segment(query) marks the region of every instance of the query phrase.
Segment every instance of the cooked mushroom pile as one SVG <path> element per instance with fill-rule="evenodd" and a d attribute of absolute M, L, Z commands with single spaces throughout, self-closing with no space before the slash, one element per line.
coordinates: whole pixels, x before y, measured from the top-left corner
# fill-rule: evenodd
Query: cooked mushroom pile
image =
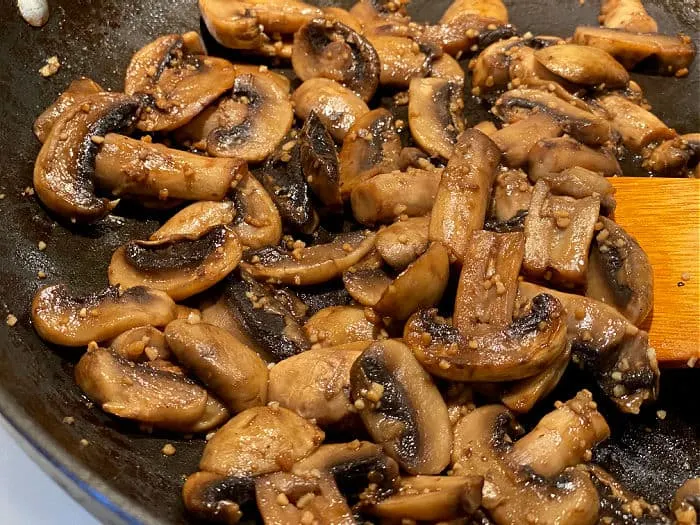
<path fill-rule="evenodd" d="M 615 191 L 607 178 L 624 175 L 619 160 L 632 154 L 651 173 L 680 175 L 698 171 L 698 134 L 681 136 L 653 114 L 628 70 L 639 67 L 683 77 L 696 52 L 689 37 L 663 35 L 638 0 L 604 0 L 599 27 L 579 27 L 571 39 L 517 32 L 501 0 L 455 0 L 436 25 L 411 21 L 404 0 L 361 0 L 348 11 L 287 0 L 199 0 L 203 20 L 216 41 L 236 51 L 225 57 L 209 56 L 197 33 L 163 35 L 137 52 L 128 67 L 123 93 L 108 92 L 90 79 L 77 80 L 36 120 L 35 133 L 43 144 L 34 169 L 34 186 L 46 209 L 68 223 L 95 223 L 116 209 L 121 199 L 172 214 L 149 238 L 134 239 L 113 251 L 106 290 L 79 297 L 65 284 L 49 285 L 34 296 L 31 315 L 38 334 L 49 343 L 88 349 L 74 369 L 78 386 L 107 413 L 151 429 L 208 437 L 198 470 L 184 482 L 183 497 L 187 510 L 200 519 L 230 524 L 252 517 L 274 525 L 378 523 L 593 524 L 613 505 L 625 523 L 660 517 L 659 509 L 631 496 L 610 475 L 591 463 L 593 448 L 611 433 L 590 392 L 584 389 L 546 414 L 528 433 L 515 421 L 554 390 L 571 362 L 588 371 L 597 395 L 624 412 L 635 413 L 658 396 L 659 369 L 642 324 L 653 308 L 652 270 L 644 250 L 614 219 Z M 697 479 L 680 489 L 670 508 L 679 523 L 693 523 L 698 509 Z M 491 109 L 492 121 L 475 122 L 463 111 L 466 79 L 474 96 Z M 289 61 L 296 75 L 286 76 L 267 68 L 270 59 Z M 393 110 L 407 104 L 408 120 L 398 120 Z M 230 61 L 244 53 L 247 64 Z M 457 60 L 470 56 L 466 70 Z"/>

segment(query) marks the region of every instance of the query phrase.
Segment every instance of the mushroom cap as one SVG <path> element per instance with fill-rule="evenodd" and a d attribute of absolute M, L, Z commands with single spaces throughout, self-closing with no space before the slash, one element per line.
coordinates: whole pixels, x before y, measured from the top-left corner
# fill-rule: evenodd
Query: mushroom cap
<path fill-rule="evenodd" d="M 34 188 L 43 204 L 61 217 L 81 222 L 93 222 L 103 217 L 117 204 L 96 196 L 93 181 L 95 166 L 95 157 L 99 149 L 98 144 L 90 139 L 94 136 L 102 137 L 108 132 L 128 129 L 136 122 L 141 106 L 141 98 L 115 93 L 98 93 L 85 97 L 81 104 L 69 108 L 54 124 L 35 161 L 33 177 Z"/>
<path fill-rule="evenodd" d="M 365 101 L 369 101 L 373 96 L 379 84 L 379 58 L 372 44 L 357 32 L 341 22 L 317 19 L 306 24 L 295 34 L 292 55 L 292 64 L 295 72 L 302 82 L 314 77 L 322 77 L 337 81 L 356 93 Z"/>
<path fill-rule="evenodd" d="M 243 515 L 242 509 L 246 506 L 255 501 L 255 482 L 253 476 L 226 476 L 209 472 L 199 471 L 187 477 L 182 489 L 182 497 L 187 511 L 196 518 L 209 521 L 236 524 Z"/>
<path fill-rule="evenodd" d="M 629 81 L 629 75 L 623 66 L 618 62 L 606 51 L 593 47 L 574 44 L 564 44 L 545 47 L 535 51 L 535 58 L 551 72 L 572 83 L 581 85 L 592 86 L 604 84 L 606 88 L 612 89 L 625 87 Z"/>
<path fill-rule="evenodd" d="M 312 111 L 305 123 L 300 134 L 300 159 L 304 174 L 311 188 L 325 206 L 337 211 L 342 210 L 343 202 L 341 193 L 338 154 L 329 131 L 316 111 Z"/>

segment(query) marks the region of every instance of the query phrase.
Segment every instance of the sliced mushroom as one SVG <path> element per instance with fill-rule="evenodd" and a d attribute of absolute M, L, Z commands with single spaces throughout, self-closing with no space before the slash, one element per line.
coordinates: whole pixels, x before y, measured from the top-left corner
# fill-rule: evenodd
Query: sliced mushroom
<path fill-rule="evenodd" d="M 356 264 L 347 269 L 343 274 L 343 281 L 345 288 L 353 299 L 364 306 L 374 306 L 381 298 L 392 281 L 391 277 L 382 269 L 383 263 L 383 259 L 376 251 L 372 251 Z"/>
<path fill-rule="evenodd" d="M 332 138 L 327 128 L 314 110 L 307 119 L 301 131 L 300 142 L 300 156 L 304 174 L 309 185 L 324 205 L 335 211 L 342 211 L 343 201 L 341 193 L 338 155 Z"/>
<path fill-rule="evenodd" d="M 691 478 L 686 481 L 675 493 L 670 505 L 671 510 L 679 525 L 690 525 L 696 522 L 697 518 L 700 513 L 700 478 Z"/>
<path fill-rule="evenodd" d="M 280 472 L 259 477 L 256 481 L 256 496 L 260 512 L 264 523 L 283 525 L 290 525 L 318 523 L 320 525 L 354 525 L 356 521 L 345 499 L 341 494 L 332 477 L 327 475 L 301 477 L 290 473 Z"/>
<path fill-rule="evenodd" d="M 290 309 L 266 287 L 258 283 L 243 271 L 240 276 L 233 272 L 226 280 L 223 293 L 219 301 L 226 324 L 222 327 L 228 329 L 237 337 L 237 332 L 243 332 L 253 344 L 252 348 L 261 348 L 276 360 L 283 360 L 306 350 L 311 346 L 298 320 Z"/>
<path fill-rule="evenodd" d="M 552 118 L 544 114 L 534 114 L 524 119 L 517 121 L 488 135 L 502 151 L 504 162 L 509 166 L 515 168 L 523 167 L 527 163 L 529 154 L 532 149 L 539 141 L 560 136 L 562 131 Z"/>
<path fill-rule="evenodd" d="M 616 223 L 604 217 L 599 217 L 603 227 L 593 240 L 586 283 L 586 295 L 601 302 L 609 304 L 616 308 L 633 324 L 640 325 L 651 311 L 653 304 L 653 271 L 647 255 L 635 239 Z"/>
<path fill-rule="evenodd" d="M 479 508 L 482 495 L 483 478 L 479 476 L 417 476 L 401 478 L 398 491 L 394 494 L 385 499 L 361 508 L 370 514 L 381 518 L 418 520 L 435 522 L 467 517 Z"/>
<path fill-rule="evenodd" d="M 353 363 L 365 348 L 370 345 L 372 341 L 363 341 L 327 348 L 310 350 L 284 360 L 274 366 L 270 371 L 268 395 L 269 400 L 293 411 L 305 418 L 315 420 L 319 426 L 323 427 L 343 422 L 352 417 L 354 409 L 349 395 L 350 383 L 350 369 Z"/>
<path fill-rule="evenodd" d="M 387 110 L 380 108 L 372 111 L 357 119 L 346 135 L 339 155 L 341 190 L 345 198 L 349 196 L 354 186 L 380 173 L 387 173 L 398 169 L 398 160 L 401 149 L 401 141 L 394 127 L 392 114 Z"/>
<path fill-rule="evenodd" d="M 188 369 L 219 397 L 233 414 L 252 407 L 265 405 L 267 397 L 267 388 L 268 372 L 266 364 L 256 353 L 228 332 L 215 326 L 204 323 L 191 323 L 185 320 L 177 320 L 168 324 L 165 331 L 167 342 L 180 363 Z"/>
<path fill-rule="evenodd" d="M 179 375 L 155 369 L 145 364 L 131 362 L 111 351 L 101 348 L 88 349 L 75 367 L 76 382 L 89 397 L 98 403 L 104 411 L 119 417 L 135 420 L 148 425 L 168 430 L 187 432 L 198 426 L 197 432 L 206 430 L 221 423 L 221 418 L 213 422 L 206 429 L 197 424 L 205 415 L 209 397 L 206 390 L 185 378 Z"/>
<path fill-rule="evenodd" d="M 462 262 L 471 232 L 483 227 L 490 196 L 490 191 L 496 175 L 496 169 L 500 161 L 501 154 L 499 148 L 485 135 L 477 130 L 469 129 L 460 135 L 455 147 L 454 153 L 443 173 L 432 210 L 430 228 L 430 240 L 443 242 L 450 251 L 451 258 Z"/>
<path fill-rule="evenodd" d="M 198 236 L 215 227 L 229 225 L 234 221 L 236 214 L 234 203 L 230 201 L 199 201 L 191 204 L 181 210 L 174 215 L 148 238 L 152 241 L 166 240 L 176 235 Z"/>
<path fill-rule="evenodd" d="M 161 200 L 174 199 L 197 200 L 222 200 L 247 172 L 247 165 L 240 159 L 216 159 L 169 148 L 164 145 L 130 138 L 116 133 L 109 133 L 104 138 L 95 160 L 95 181 L 100 187 L 116 196 L 122 195 L 155 197 Z"/>
<path fill-rule="evenodd" d="M 369 252 L 374 246 L 375 234 L 368 231 L 358 231 L 350 233 L 337 235 L 332 242 L 309 247 L 299 248 L 292 252 L 273 247 L 247 253 L 245 261 L 241 263 L 241 267 L 255 278 L 266 279 L 285 284 L 300 285 L 310 285 L 323 283 L 341 275 L 345 270 L 357 262 Z"/>
<path fill-rule="evenodd" d="M 431 155 L 449 159 L 451 156 L 458 137 L 465 130 L 465 121 L 463 115 L 464 104 L 461 85 L 440 78 L 417 78 L 410 81 L 408 114 L 411 134 L 418 145 Z"/>
<path fill-rule="evenodd" d="M 238 264 L 241 259 L 242 247 L 235 232 L 224 226 L 216 226 L 200 236 L 176 235 L 159 241 L 132 241 L 117 249 L 113 254 L 108 271 L 108 276 L 111 284 L 118 284 L 125 288 L 136 286 L 145 286 L 164 291 L 175 300 L 181 300 L 207 289 L 226 277 Z"/>
<path fill-rule="evenodd" d="M 684 35 L 678 36 L 672 36 L 656 34 L 640 34 L 618 29 L 595 27 L 579 26 L 573 36 L 573 43 L 599 48 L 609 53 L 627 69 L 630 70 L 638 67 L 666 75 L 673 75 L 680 72 L 689 67 L 695 56 L 695 47 L 690 37 Z"/>
<path fill-rule="evenodd" d="M 165 339 L 163 332 L 151 325 L 145 325 L 127 330 L 112 340 L 108 349 L 132 362 L 152 362 L 158 360 L 167 360 L 171 359 L 172 354 Z"/>
<path fill-rule="evenodd" d="M 355 184 L 350 197 L 353 214 L 356 220 L 362 224 L 371 225 L 378 223 L 391 223 L 402 216 L 415 217 L 424 216 L 432 211 L 443 172 L 442 169 L 430 169 L 426 170 L 410 168 L 405 172 L 393 171 L 376 175 L 369 179 Z"/>
<path fill-rule="evenodd" d="M 337 484 L 350 503 L 358 496 L 365 501 L 378 497 L 384 497 L 395 490 L 399 477 L 399 468 L 396 462 L 384 453 L 381 446 L 371 442 L 355 440 L 347 443 L 324 444 L 305 458 L 296 463 L 292 469 L 292 473 L 305 477 L 319 472 L 332 474 Z"/>
<path fill-rule="evenodd" d="M 277 244 L 282 236 L 282 226 L 279 212 L 269 195 L 261 183 L 250 174 L 245 174 L 232 193 L 232 201 L 235 207 L 236 213 L 232 227 L 239 237 L 242 244 L 251 249 L 258 249 L 263 247 Z"/>
<path fill-rule="evenodd" d="M 676 137 L 676 133 L 649 111 L 621 96 L 616 94 L 610 94 L 597 99 L 610 116 L 611 125 L 621 137 L 623 144 L 633 152 L 639 152 L 653 142 L 672 139 Z"/>
<path fill-rule="evenodd" d="M 570 361 L 571 353 L 571 346 L 569 343 L 565 350 L 551 363 L 549 367 L 540 373 L 529 378 L 523 379 L 508 386 L 501 396 L 501 400 L 504 405 L 514 412 L 519 413 L 526 413 L 530 411 L 537 402 L 549 395 L 559 382 L 563 375 Z"/>
<path fill-rule="evenodd" d="M 88 96 L 103 92 L 105 90 L 98 84 L 89 78 L 81 77 L 72 82 L 57 98 L 35 121 L 33 127 L 34 133 L 42 144 L 46 141 L 51 130 L 60 117 L 64 115 L 69 109 L 83 103 Z"/>
<path fill-rule="evenodd" d="M 555 291 L 525 282 L 520 282 L 518 292 L 518 301 L 522 304 L 538 294 L 546 293 L 555 297 L 563 304 L 567 314 L 567 337 L 572 345 L 573 360 L 584 365 L 591 370 L 603 390 L 623 412 L 638 413 L 642 404 L 656 399 L 659 386 L 659 371 L 655 353 L 649 346 L 647 333 L 638 329 L 614 308 L 598 301 L 582 296 Z"/>
<path fill-rule="evenodd" d="M 220 58 L 190 53 L 181 35 L 172 34 L 163 36 L 148 44 L 135 53 L 127 67 L 124 92 L 128 95 L 146 95 L 147 104 L 138 123 L 139 129 L 148 132 L 173 130 L 187 123 L 232 86 L 234 78 L 234 67 L 229 61 Z"/>
<path fill-rule="evenodd" d="M 603 0 L 601 7 L 599 20 L 604 27 L 624 30 L 637 33 L 656 33 L 658 29 L 656 21 L 649 15 L 640 0 Z"/>
<path fill-rule="evenodd" d="M 284 89 L 278 84 L 270 81 L 263 74 L 244 74 L 236 77 L 229 97 L 223 99 L 214 113 L 207 117 L 213 128 L 206 136 L 207 151 L 211 155 L 221 157 L 232 157 L 241 158 L 249 162 L 261 162 L 270 155 L 290 130 L 294 119 L 294 113 L 288 90 Z"/>
<path fill-rule="evenodd" d="M 73 296 L 65 285 L 53 285 L 39 290 L 32 301 L 31 314 L 34 327 L 41 337 L 50 342 L 66 346 L 83 346 L 92 341 L 100 342 L 111 339 L 130 329 L 148 324 L 159 327 L 164 326 L 176 317 L 176 306 L 172 299 L 163 292 L 143 287 L 133 287 L 121 293 L 117 287 L 110 287 L 98 293 L 80 297 Z"/>
<path fill-rule="evenodd" d="M 527 218 L 525 220 L 525 257 L 523 263 L 523 271 L 531 276 L 568 284 L 581 284 L 585 282 L 589 261 L 588 253 L 600 211 L 600 198 L 596 196 L 585 197 L 578 199 L 566 196 L 555 196 L 551 194 L 546 183 L 541 180 L 535 185 Z"/>
<path fill-rule="evenodd" d="M 415 40 L 411 38 L 389 34 L 377 34 L 368 37 L 369 41 L 376 51 L 380 64 L 380 75 L 379 80 L 381 85 L 397 88 L 407 88 L 412 78 L 421 78 L 429 76 L 432 62 L 441 54 L 441 50 L 435 46 L 421 44 Z"/>
<path fill-rule="evenodd" d="M 384 261 L 396 270 L 403 270 L 425 252 L 429 245 L 429 232 L 430 216 L 423 216 L 400 220 L 378 232 L 375 243 L 377 251 Z"/>
<path fill-rule="evenodd" d="M 285 226 L 294 231 L 310 234 L 314 232 L 318 226 L 319 218 L 313 206 L 311 192 L 304 173 L 301 158 L 301 144 L 294 131 L 290 138 L 280 146 L 266 162 L 259 172 L 258 176 L 277 208 Z"/>
<path fill-rule="evenodd" d="M 691 145 L 682 137 L 676 137 L 676 138 L 665 141 L 658 145 L 652 145 L 642 151 L 642 155 L 643 159 L 642 166 L 655 174 L 665 176 L 676 175 L 684 171 L 694 154 Z"/>
<path fill-rule="evenodd" d="M 206 444 L 200 463 L 200 469 L 224 475 L 257 475 L 284 470 L 289 470 L 295 462 L 307 456 L 320 446 L 325 434 L 316 426 L 286 408 L 265 406 L 247 409 L 229 420 Z"/>
<path fill-rule="evenodd" d="M 312 19 L 322 17 L 323 13 L 321 9 L 297 0 L 290 0 L 281 5 L 275 0 L 199 0 L 200 12 L 208 30 L 215 39 L 225 47 L 250 51 L 266 55 L 287 58 L 291 57 L 291 46 L 283 41 L 284 36 L 291 35 Z"/>
<path fill-rule="evenodd" d="M 337 141 L 342 141 L 356 121 L 370 111 L 368 107 L 362 99 L 349 89 L 332 80 L 324 78 L 311 78 L 296 89 L 292 97 L 295 112 L 298 118 L 306 120 L 310 114 L 315 112 Z"/>
<path fill-rule="evenodd" d="M 99 93 L 86 96 L 81 103 L 66 110 L 53 126 L 36 158 L 33 175 L 34 188 L 43 204 L 61 217 L 82 222 L 94 222 L 107 214 L 118 204 L 96 196 L 94 188 L 95 160 L 99 147 L 92 137 L 101 137 L 109 132 L 129 129 L 138 117 L 141 103 L 139 98 L 115 93 Z"/>
<path fill-rule="evenodd" d="M 399 341 L 386 340 L 375 343 L 362 353 L 351 368 L 351 393 L 354 404 L 374 441 L 382 445 L 386 453 L 398 462 L 404 470 L 412 474 L 438 474 L 449 464 L 452 441 L 451 429 L 445 403 L 430 377 L 415 359 L 408 347 Z"/>
<path fill-rule="evenodd" d="M 411 316 L 415 311 L 436 305 L 440 300 L 447 286 L 449 277 L 449 253 L 446 247 L 440 242 L 433 242 L 428 249 L 391 282 L 373 308 L 378 312 L 393 319 L 404 320 Z"/>
<path fill-rule="evenodd" d="M 366 314 L 365 309 L 360 306 L 339 306 L 325 308 L 314 314 L 304 325 L 304 329 L 310 342 L 321 347 L 331 347 L 343 344 L 378 339 L 382 333 L 383 327 L 380 320 L 375 316 Z"/>
<path fill-rule="evenodd" d="M 236 525 L 243 516 L 247 507 L 255 503 L 255 482 L 253 476 L 225 476 L 209 472 L 199 471 L 187 477 L 182 492 L 183 501 L 188 512 L 197 519 L 228 525 Z"/>
<path fill-rule="evenodd" d="M 453 462 L 460 465 L 460 470 L 484 477 L 482 505 L 499 525 L 514 525 L 522 523 L 523 518 L 545 524 L 593 525 L 598 519 L 598 496 L 588 474 L 572 466 L 580 463 L 591 448 L 610 433 L 603 417 L 596 410 L 590 392 L 582 391 L 574 398 L 544 417 L 537 428 L 513 444 L 510 434 L 514 423 L 512 416 L 506 408 L 498 405 L 489 405 L 478 408 L 461 419 L 455 428 Z"/>
<path fill-rule="evenodd" d="M 629 75 L 623 66 L 604 50 L 593 47 L 574 44 L 565 44 L 546 47 L 535 51 L 535 58 L 552 73 L 574 84 L 586 86 L 598 86 L 603 85 L 609 89 L 624 88 L 630 80 Z"/>
<path fill-rule="evenodd" d="M 498 174 L 492 190 L 492 197 L 489 214 L 490 219 L 485 222 L 485 229 L 504 233 L 510 231 L 522 231 L 524 227 L 524 221 L 530 205 L 533 187 L 528 180 L 527 174 L 521 170 L 502 169 Z"/>
<path fill-rule="evenodd" d="M 559 98 L 555 94 L 534 89 L 515 89 L 507 92 L 497 99 L 492 111 L 505 122 L 512 123 L 530 116 L 533 112 L 540 111 L 554 120 L 564 131 L 583 143 L 596 146 L 613 141 L 613 133 L 610 123 L 602 117 L 580 108 L 581 102 L 576 106 Z"/>
<path fill-rule="evenodd" d="M 458 18 L 468 15 L 476 16 L 480 18 L 487 19 L 491 22 L 508 23 L 508 12 L 506 7 L 501 0 L 454 0 L 445 11 L 439 22 L 447 24 L 454 21 Z"/>
<path fill-rule="evenodd" d="M 514 320 L 506 329 L 468 337 L 462 336 L 457 329 L 438 317 L 436 310 L 422 310 L 413 315 L 406 324 L 404 331 L 404 340 L 424 367 L 434 375 L 458 381 L 506 381 L 530 377 L 543 371 L 566 348 L 566 327 L 562 319 L 563 309 L 560 302 L 548 294 L 542 294 L 532 302 L 530 311 Z"/>
<path fill-rule="evenodd" d="M 464 89 L 465 81 L 465 71 L 457 60 L 448 54 L 444 54 L 431 62 L 430 69 L 430 77 L 443 79 L 459 87 L 460 91 L 460 98 Z"/>
<path fill-rule="evenodd" d="M 379 84 L 379 58 L 374 48 L 365 38 L 342 22 L 317 19 L 306 24 L 295 34 L 292 55 L 292 63 L 295 73 L 303 81 L 316 77 L 328 78 L 340 83 L 359 95 L 365 101 L 369 101 L 373 96 Z"/>

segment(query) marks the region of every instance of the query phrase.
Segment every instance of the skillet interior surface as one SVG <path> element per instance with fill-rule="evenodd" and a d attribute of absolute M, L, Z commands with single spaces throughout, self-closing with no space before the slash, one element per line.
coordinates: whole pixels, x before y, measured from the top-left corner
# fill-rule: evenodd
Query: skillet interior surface
<path fill-rule="evenodd" d="M 0 315 L 0 410 L 32 455 L 80 501 L 105 522 L 188 523 L 179 495 L 184 476 L 195 470 L 203 445 L 202 440 L 185 441 L 175 436 L 142 434 L 134 426 L 112 419 L 91 406 L 73 381 L 73 366 L 82 350 L 53 348 L 41 341 L 32 329 L 28 314 L 29 301 L 40 285 L 63 281 L 86 293 L 106 286 L 106 267 L 113 249 L 132 238 L 145 238 L 164 217 L 124 210 L 94 226 L 69 229 L 53 220 L 25 188 L 31 186 L 32 166 L 40 145 L 31 132 L 33 120 L 73 78 L 85 75 L 112 89 L 121 90 L 125 68 L 133 52 L 160 34 L 201 27 L 195 0 L 64 0 L 51 2 L 50 22 L 41 30 L 31 28 L 19 18 L 14 0 L 0 0 L 4 21 L 1 39 L 5 51 L 0 54 L 0 107 L 3 119 L 0 129 L 1 168 L 0 233 Z M 684 478 L 700 475 L 700 434 L 697 371 L 674 371 L 663 374 L 661 401 L 638 418 L 624 417 L 603 405 L 614 435 L 595 455 L 598 461 L 651 501 L 663 505 Z M 595 24 L 599 2 L 588 0 L 582 7 L 577 0 L 511 0 L 507 2 L 513 24 L 537 34 L 570 35 L 578 24 Z M 700 77 L 697 59 L 688 79 L 637 77 L 658 116 L 680 132 L 700 131 L 698 104 Z M 647 0 L 646 4 L 664 32 L 695 34 L 700 10 L 698 1 Z M 449 0 L 414 0 L 411 11 L 416 20 L 436 20 L 448 5 Z M 46 58 L 57 54 L 63 65 L 57 75 L 45 80 L 37 73 Z M 568 395 L 586 382 L 571 371 L 553 398 Z M 177 447 L 177 455 L 166 458 L 159 450 L 169 441 Z M 475 123 L 483 109 L 468 101 L 470 123 Z M 3 321 L 9 312 L 17 316 L 20 322 L 10 329 Z M 663 422 L 654 417 L 656 409 L 664 408 L 669 415 Z M 62 423 L 65 416 L 75 417 L 73 426 Z M 43 282 L 36 278 L 40 269 L 49 276 Z M 45 252 L 36 248 L 39 241 L 48 243 Z M 319 3 L 349 5 L 349 1 Z M 84 438 L 90 445 L 80 446 Z"/>

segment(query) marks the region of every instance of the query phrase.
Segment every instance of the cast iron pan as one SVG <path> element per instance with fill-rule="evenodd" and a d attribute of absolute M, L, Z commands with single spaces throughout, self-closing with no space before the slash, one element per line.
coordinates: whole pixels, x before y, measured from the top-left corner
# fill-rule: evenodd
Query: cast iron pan
<path fill-rule="evenodd" d="M 32 166 L 40 145 L 31 132 L 33 120 L 75 76 L 85 75 L 114 90 L 121 90 L 126 65 L 133 52 L 158 35 L 201 27 L 195 0 L 51 0 L 51 21 L 41 30 L 30 28 L 17 14 L 15 0 L 0 0 L 2 19 L 0 66 L 0 194 L 0 209 L 0 411 L 28 452 L 76 498 L 100 519 L 109 523 L 188 523 L 179 495 L 184 477 L 195 470 L 204 442 L 182 440 L 176 436 L 144 434 L 92 407 L 74 383 L 72 371 L 81 351 L 53 348 L 42 342 L 33 331 L 28 314 L 30 299 L 41 284 L 64 281 L 86 293 L 106 286 L 106 268 L 113 249 L 132 238 L 145 238 L 164 217 L 140 215 L 127 209 L 95 226 L 70 231 L 50 218 L 34 196 L 21 195 L 31 183 Z M 603 403 L 602 407 L 613 429 L 612 438 L 597 450 L 595 459 L 647 499 L 664 506 L 681 481 L 700 474 L 700 422 L 698 372 L 690 370 L 663 373 L 661 401 L 638 417 L 622 416 Z M 700 130 L 700 76 L 696 59 L 689 79 L 637 77 L 658 116 L 683 133 Z M 580 7 L 578 0 L 506 0 L 513 23 L 536 34 L 570 35 L 578 24 L 595 24 L 600 3 L 590 0 Z M 696 35 L 700 10 L 697 0 L 646 0 L 648 8 L 664 32 Z M 416 20 L 437 20 L 450 0 L 414 0 L 411 10 Z M 565 398 L 587 382 L 572 370 L 552 398 Z M 56 76 L 45 80 L 36 72 L 50 55 L 58 55 L 63 66 Z M 178 453 L 173 457 L 165 457 L 159 452 L 166 442 L 174 443 Z M 10 311 L 20 320 L 12 329 L 3 322 Z M 662 422 L 654 416 L 659 407 L 669 414 Z M 73 426 L 61 422 L 66 415 L 76 418 Z M 36 278 L 40 269 L 49 275 L 45 282 Z M 39 240 L 48 243 L 46 251 L 37 250 Z M 469 101 L 469 112 L 484 112 Z M 551 407 L 551 402 L 543 402 L 541 411 Z M 481 116 L 471 115 L 470 122 L 475 123 Z M 347 7 L 351 1 L 336 2 Z M 80 446 L 83 438 L 91 444 Z"/>

